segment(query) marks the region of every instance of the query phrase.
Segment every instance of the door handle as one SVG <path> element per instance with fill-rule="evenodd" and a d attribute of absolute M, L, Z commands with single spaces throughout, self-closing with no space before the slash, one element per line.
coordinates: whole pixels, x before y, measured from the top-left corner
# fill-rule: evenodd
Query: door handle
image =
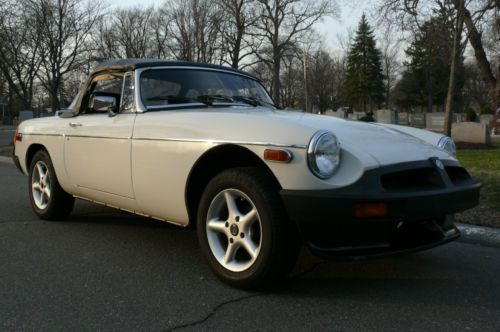
<path fill-rule="evenodd" d="M 69 126 L 74 127 L 81 127 L 82 125 L 81 123 L 71 122 L 70 121 Z"/>

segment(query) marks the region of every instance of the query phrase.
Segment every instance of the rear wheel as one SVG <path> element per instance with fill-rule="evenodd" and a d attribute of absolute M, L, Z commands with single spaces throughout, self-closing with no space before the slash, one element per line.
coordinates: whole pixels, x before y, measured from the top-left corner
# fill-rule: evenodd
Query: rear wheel
<path fill-rule="evenodd" d="M 34 156 L 31 163 L 29 173 L 29 194 L 32 207 L 34 211 L 41 219 L 52 220 L 62 219 L 68 216 L 72 209 L 74 204 L 74 197 L 65 192 L 61 187 L 56 176 L 50 157 L 45 150 L 39 150 Z"/>
<path fill-rule="evenodd" d="M 286 214 L 279 195 L 279 189 L 269 178 L 268 174 L 257 168 L 236 168 L 222 172 L 211 180 L 203 193 L 198 212 L 198 234 L 200 245 L 212 268 L 218 277 L 227 283 L 237 287 L 252 288 L 268 284 L 286 275 L 294 265 L 298 250 L 298 243 L 296 231 Z"/>

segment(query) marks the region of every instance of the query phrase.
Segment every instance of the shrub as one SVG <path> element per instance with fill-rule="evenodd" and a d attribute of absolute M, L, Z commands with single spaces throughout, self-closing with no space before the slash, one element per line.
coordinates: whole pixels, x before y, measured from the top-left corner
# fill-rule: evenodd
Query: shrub
<path fill-rule="evenodd" d="M 373 113 L 371 112 L 367 112 L 365 116 L 364 116 L 359 119 L 360 121 L 369 122 L 375 122 L 375 120 L 373 116 Z"/>
<path fill-rule="evenodd" d="M 490 115 L 494 114 L 494 112 L 490 107 L 486 106 L 486 107 L 481 108 L 480 113 L 480 115 Z"/>
<path fill-rule="evenodd" d="M 466 120 L 469 121 L 474 122 L 476 120 L 477 116 L 476 112 L 470 107 L 466 107 L 464 110 L 464 112 L 466 116 Z"/>

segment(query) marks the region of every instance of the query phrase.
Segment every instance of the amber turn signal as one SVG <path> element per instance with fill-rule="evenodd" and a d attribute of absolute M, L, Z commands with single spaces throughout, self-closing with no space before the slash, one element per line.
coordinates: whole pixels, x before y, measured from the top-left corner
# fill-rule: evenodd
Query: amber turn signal
<path fill-rule="evenodd" d="M 354 216 L 360 218 L 379 217 L 383 217 L 387 215 L 387 205 L 388 204 L 379 202 L 380 203 L 358 203 L 355 205 Z"/>
<path fill-rule="evenodd" d="M 266 149 L 264 152 L 264 159 L 270 161 L 280 162 L 287 163 L 291 161 L 293 156 L 291 152 L 287 150 Z"/>

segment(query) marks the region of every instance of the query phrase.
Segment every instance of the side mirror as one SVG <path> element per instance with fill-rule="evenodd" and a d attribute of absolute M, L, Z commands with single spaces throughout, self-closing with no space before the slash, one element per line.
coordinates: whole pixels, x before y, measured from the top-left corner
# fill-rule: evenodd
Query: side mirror
<path fill-rule="evenodd" d="M 118 113 L 115 112 L 117 105 L 117 98 L 113 96 L 103 95 L 92 95 L 90 102 L 90 107 L 93 111 L 98 112 L 107 112 L 110 116 L 114 116 Z"/>

